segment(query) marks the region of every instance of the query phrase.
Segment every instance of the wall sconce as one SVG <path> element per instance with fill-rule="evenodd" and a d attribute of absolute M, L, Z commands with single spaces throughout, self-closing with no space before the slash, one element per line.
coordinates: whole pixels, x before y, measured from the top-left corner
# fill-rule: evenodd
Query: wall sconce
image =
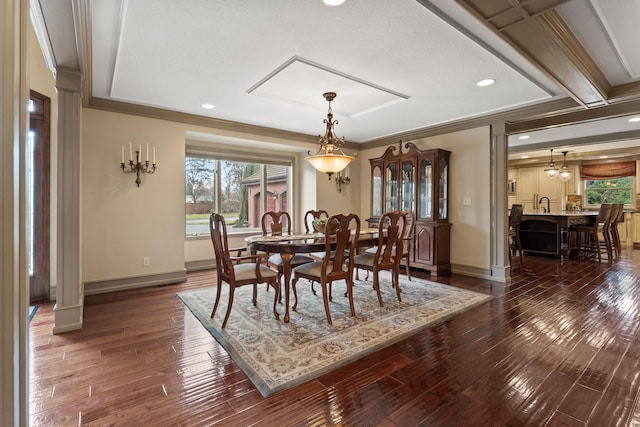
<path fill-rule="evenodd" d="M 277 199 L 279 195 L 277 191 L 273 191 L 272 193 L 272 197 L 274 200 L 278 200 Z"/>
<path fill-rule="evenodd" d="M 335 180 L 337 188 L 340 193 L 342 192 L 342 186 L 350 184 L 349 168 L 348 167 L 341 171 L 337 172 Z"/>
<path fill-rule="evenodd" d="M 156 169 L 156 154 L 155 147 L 153 147 L 153 161 L 151 165 L 149 162 L 149 145 L 146 146 L 146 160 L 142 162 L 142 154 L 141 145 L 139 145 L 138 150 L 136 150 L 135 162 L 134 162 L 132 145 L 130 142 L 130 153 L 128 167 L 125 163 L 124 156 L 124 145 L 122 146 L 120 167 L 125 174 L 134 173 L 136 174 L 135 184 L 139 187 L 141 182 L 140 176 L 142 173 L 153 174 Z"/>

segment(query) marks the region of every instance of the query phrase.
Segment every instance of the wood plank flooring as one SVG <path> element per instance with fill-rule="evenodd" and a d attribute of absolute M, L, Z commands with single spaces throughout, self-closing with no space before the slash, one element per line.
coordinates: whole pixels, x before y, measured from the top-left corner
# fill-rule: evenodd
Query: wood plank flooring
<path fill-rule="evenodd" d="M 492 301 L 452 318 L 448 321 L 296 388 L 267 398 L 263 398 L 244 374 L 175 296 L 177 291 L 212 285 L 214 272 L 190 273 L 185 283 L 87 297 L 82 330 L 53 336 L 53 305 L 41 305 L 30 325 L 31 355 L 30 421 L 32 426 L 102 426 L 106 425 L 165 426 L 239 426 L 262 425 L 287 426 L 587 426 L 640 426 L 640 250 L 626 249 L 613 264 L 526 256 L 523 267 L 516 261 L 511 285 L 460 276 L 437 278 L 440 282 L 495 295 Z M 416 270 L 414 275 L 429 278 Z"/>

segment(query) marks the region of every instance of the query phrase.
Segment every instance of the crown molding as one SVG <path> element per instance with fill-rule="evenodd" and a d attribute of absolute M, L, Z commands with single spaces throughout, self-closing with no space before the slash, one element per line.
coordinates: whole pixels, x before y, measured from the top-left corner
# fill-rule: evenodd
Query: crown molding
<path fill-rule="evenodd" d="M 562 113 L 556 113 L 552 115 L 522 120 L 514 121 L 507 123 L 507 134 L 513 134 L 548 129 L 555 127 L 601 120 L 640 113 L 640 99 L 632 99 L 634 100 L 623 102 L 618 102 L 603 106 Z"/>
<path fill-rule="evenodd" d="M 281 130 L 268 127 L 248 124 L 232 121 L 213 118 L 192 114 L 174 111 L 160 108 L 110 100 L 102 98 L 91 97 L 88 102 L 88 108 L 161 120 L 169 121 L 230 131 L 239 133 L 279 139 L 284 139 L 313 144 L 317 144 L 317 136 L 313 136 L 301 133 Z M 360 145 L 352 143 L 348 145 L 357 149 Z"/>
<path fill-rule="evenodd" d="M 470 129 L 518 120 L 524 120 L 525 118 L 547 116 L 557 114 L 561 112 L 571 111 L 579 108 L 571 98 L 563 98 L 538 104 L 497 113 L 476 117 L 463 119 L 438 125 L 426 127 L 371 140 L 365 142 L 366 148 L 375 148 L 397 143 L 398 140 L 409 141 Z"/>

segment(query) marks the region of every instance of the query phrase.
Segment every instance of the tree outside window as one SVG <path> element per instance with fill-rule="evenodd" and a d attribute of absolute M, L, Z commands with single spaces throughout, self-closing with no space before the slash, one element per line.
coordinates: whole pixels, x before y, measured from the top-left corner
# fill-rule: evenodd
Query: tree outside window
<path fill-rule="evenodd" d="M 216 211 L 224 216 L 229 233 L 261 230 L 260 220 L 262 213 L 263 199 L 268 210 L 287 210 L 287 190 L 291 166 L 285 166 L 242 162 L 187 156 L 185 160 L 186 228 L 186 236 L 209 234 L 208 222 L 210 213 Z M 266 175 L 266 194 L 262 194 L 262 181 Z"/>
<path fill-rule="evenodd" d="M 632 202 L 632 193 L 633 177 L 629 176 L 623 178 L 599 180 L 586 180 L 585 185 L 586 201 L 588 206 L 596 206 L 605 203 L 623 203 L 629 206 Z"/>

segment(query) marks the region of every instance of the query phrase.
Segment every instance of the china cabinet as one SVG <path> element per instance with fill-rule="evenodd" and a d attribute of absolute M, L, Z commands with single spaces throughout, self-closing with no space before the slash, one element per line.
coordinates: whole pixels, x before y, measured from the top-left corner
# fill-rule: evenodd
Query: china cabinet
<path fill-rule="evenodd" d="M 427 270 L 434 276 L 450 273 L 450 233 L 448 193 L 449 167 L 450 152 L 440 149 L 420 150 L 413 143 L 401 143 L 388 147 L 381 157 L 369 159 L 371 167 L 371 217 L 368 221 L 371 227 L 377 227 L 382 214 L 389 211 L 400 210 L 414 211 L 415 219 L 415 228 L 410 257 L 411 266 Z"/>

